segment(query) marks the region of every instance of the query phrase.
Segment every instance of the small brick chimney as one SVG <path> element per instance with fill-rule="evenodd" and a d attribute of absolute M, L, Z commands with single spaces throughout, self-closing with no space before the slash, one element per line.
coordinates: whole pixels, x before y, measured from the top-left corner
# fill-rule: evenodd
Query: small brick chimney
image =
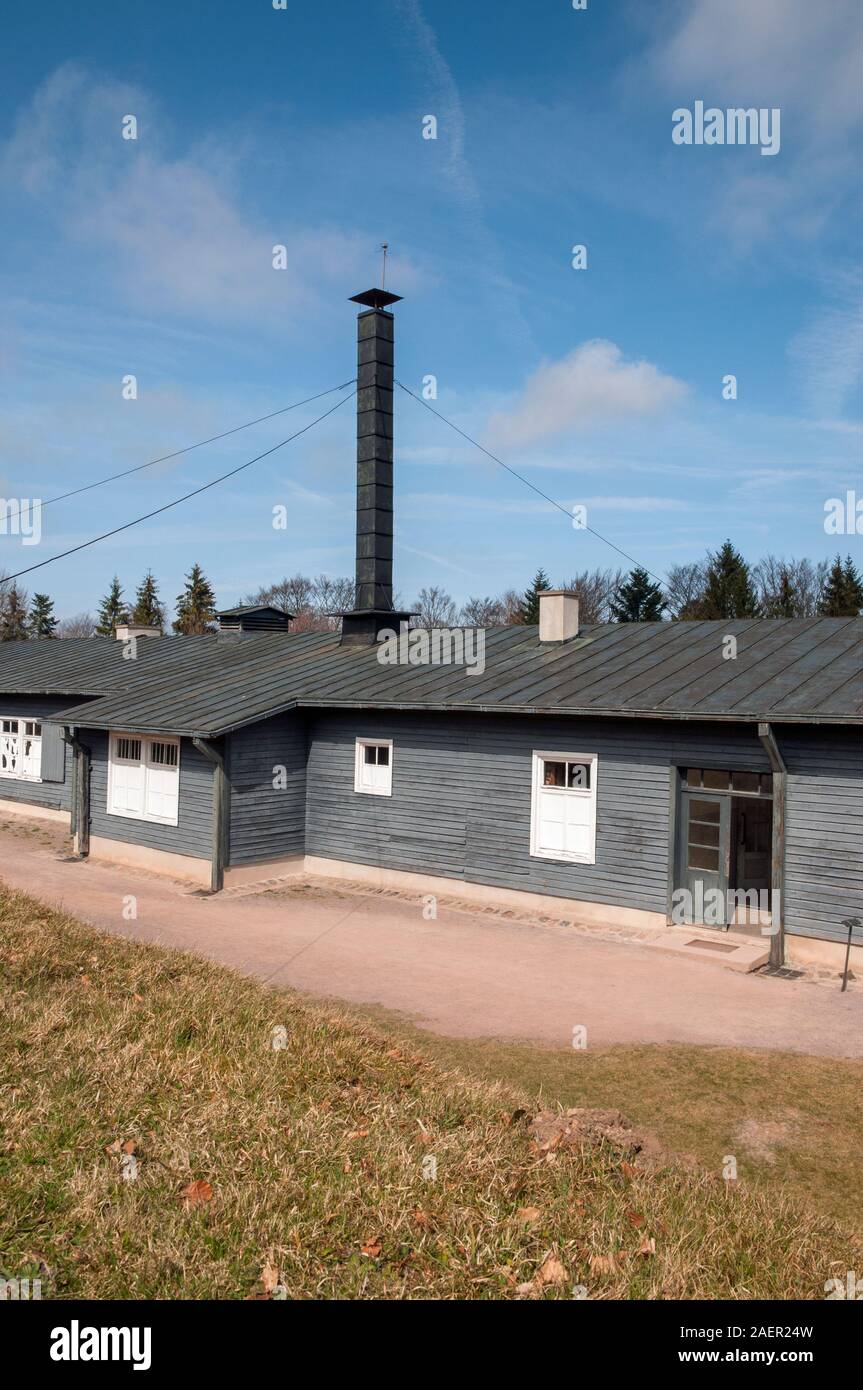
<path fill-rule="evenodd" d="M 393 396 L 394 374 L 394 316 L 386 307 L 400 300 L 400 296 L 375 288 L 351 298 L 365 308 L 358 314 L 356 565 L 355 604 L 353 610 L 342 615 L 341 645 L 373 645 L 382 629 L 395 629 L 412 614 L 393 610 Z"/>

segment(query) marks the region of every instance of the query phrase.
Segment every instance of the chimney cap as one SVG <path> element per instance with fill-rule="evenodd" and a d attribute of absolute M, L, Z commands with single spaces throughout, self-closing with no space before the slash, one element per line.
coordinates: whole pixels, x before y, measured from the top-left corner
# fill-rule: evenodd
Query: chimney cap
<path fill-rule="evenodd" d="M 350 297 L 350 300 L 374 309 L 381 309 L 401 300 L 403 297 L 378 288 L 372 288 L 360 294 Z"/>

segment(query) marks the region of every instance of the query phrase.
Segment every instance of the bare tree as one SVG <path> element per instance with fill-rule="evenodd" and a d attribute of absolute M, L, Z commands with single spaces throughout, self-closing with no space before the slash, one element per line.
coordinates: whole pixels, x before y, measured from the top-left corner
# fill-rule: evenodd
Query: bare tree
<path fill-rule="evenodd" d="M 91 613 L 83 612 L 60 621 L 57 631 L 58 638 L 88 638 L 94 635 L 97 620 Z"/>
<path fill-rule="evenodd" d="M 615 571 L 599 569 L 582 571 L 560 586 L 575 593 L 579 602 L 579 623 L 598 624 L 610 622 L 612 618 L 611 605 L 617 590 L 624 578 L 624 572 L 619 569 Z"/>
<path fill-rule="evenodd" d="M 521 622 L 523 596 L 514 589 L 507 589 L 500 597 L 501 610 L 502 614 L 501 620 L 504 625 L 515 625 Z"/>
<path fill-rule="evenodd" d="M 700 561 L 677 565 L 673 565 L 669 568 L 666 579 L 667 607 L 673 618 L 680 620 L 690 619 L 695 616 L 698 604 L 704 593 L 707 576 L 706 562 Z"/>
<path fill-rule="evenodd" d="M 786 559 L 770 554 L 759 560 L 752 568 L 752 577 L 758 596 L 761 610 L 766 617 L 809 617 L 817 615 L 829 567 L 827 560 L 814 563 L 807 559 Z"/>
<path fill-rule="evenodd" d="M 500 626 L 505 622 L 503 597 L 470 597 L 463 606 L 461 614 L 461 622 L 466 626 L 481 628 Z"/>
<path fill-rule="evenodd" d="M 456 626 L 458 619 L 458 613 L 452 597 L 444 590 L 436 586 L 421 589 L 414 607 L 416 615 L 412 626 L 423 628 L 450 628 Z"/>

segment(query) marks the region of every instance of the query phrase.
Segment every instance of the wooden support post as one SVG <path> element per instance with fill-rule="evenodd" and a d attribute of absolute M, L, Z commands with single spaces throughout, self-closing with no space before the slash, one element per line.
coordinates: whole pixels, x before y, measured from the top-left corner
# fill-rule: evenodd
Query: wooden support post
<path fill-rule="evenodd" d="M 228 855 L 230 810 L 230 784 L 225 765 L 224 753 L 206 739 L 192 738 L 193 745 L 213 764 L 212 808 L 211 892 L 216 893 L 222 890 L 224 883 L 224 870 Z"/>
<path fill-rule="evenodd" d="M 71 747 L 73 756 L 72 774 L 70 827 L 73 838 L 73 854 L 84 859 L 89 855 L 90 839 L 90 810 L 91 749 L 80 741 L 73 726 L 63 731 L 63 740 Z"/>
<path fill-rule="evenodd" d="M 770 723 L 760 722 L 758 726 L 758 735 L 770 762 L 773 776 L 771 882 L 771 913 L 773 932 L 770 949 L 770 965 L 775 966 L 784 966 L 785 878 L 786 803 L 787 799 L 787 769 Z"/>

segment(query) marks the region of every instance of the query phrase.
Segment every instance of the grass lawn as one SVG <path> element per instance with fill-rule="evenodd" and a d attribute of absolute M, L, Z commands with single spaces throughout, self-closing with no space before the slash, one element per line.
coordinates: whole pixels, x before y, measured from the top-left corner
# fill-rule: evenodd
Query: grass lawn
<path fill-rule="evenodd" d="M 740 1185 L 796 1196 L 863 1236 L 863 1105 L 863 1061 L 796 1054 L 676 1045 L 629 1045 L 582 1052 L 507 1041 L 447 1039 L 414 1030 L 415 1043 L 446 1067 L 457 1067 L 476 1077 L 505 1080 L 527 1091 L 537 1103 L 556 1101 L 567 1106 L 616 1106 L 640 1129 L 651 1132 L 663 1146 L 717 1173 L 728 1155 L 735 1157 Z M 376 1012 L 374 1018 L 404 1036 L 404 1026 Z"/>
<path fill-rule="evenodd" d="M 861 1266 L 861 1246 L 830 1219 L 788 1196 L 784 1182 L 726 1187 L 713 1160 L 705 1171 L 673 1163 L 640 1172 L 608 1147 L 539 1154 L 518 1111 L 536 1108 L 528 1092 L 552 1075 L 538 1051 L 534 1075 L 512 1066 L 526 1089 L 449 1069 L 461 1047 L 367 1023 L 345 1011 L 263 986 L 193 956 L 109 938 L 28 898 L 0 889 L 0 1134 L 0 1271 L 5 1277 L 42 1275 L 44 1297 L 141 1298 L 248 1298 L 277 1287 L 289 1297 L 452 1298 L 572 1297 L 578 1285 L 592 1298 L 819 1298 L 826 1280 Z M 578 1096 L 570 1058 L 558 1075 L 564 1100 Z M 616 1089 L 602 1103 L 636 1111 Z M 619 1076 L 635 1094 L 635 1064 Z M 485 1058 L 490 1074 L 501 1062 L 491 1050 Z"/>

